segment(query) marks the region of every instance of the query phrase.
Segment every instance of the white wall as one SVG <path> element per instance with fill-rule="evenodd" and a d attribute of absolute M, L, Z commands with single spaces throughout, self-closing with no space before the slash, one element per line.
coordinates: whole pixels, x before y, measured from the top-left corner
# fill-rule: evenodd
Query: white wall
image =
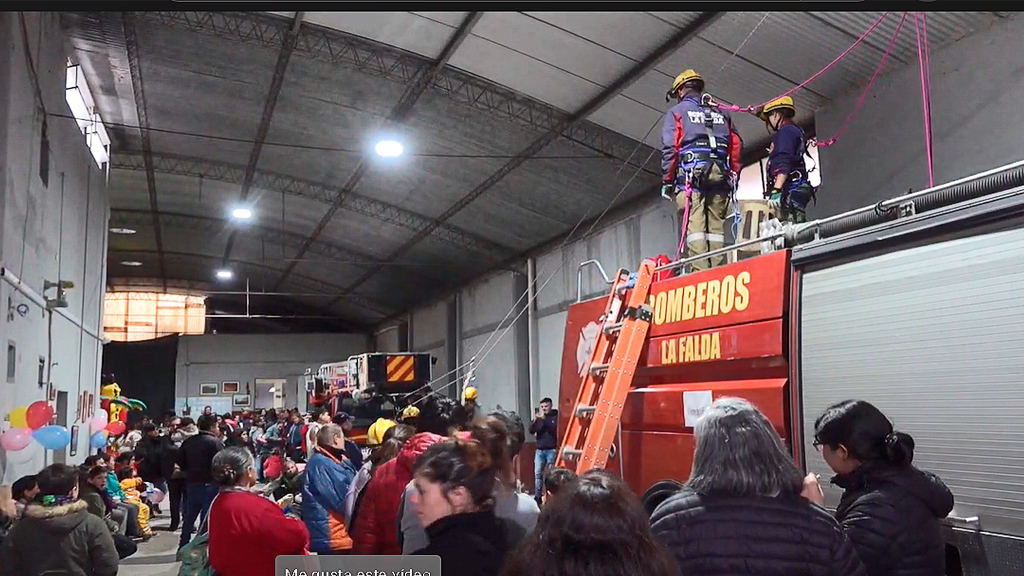
<path fill-rule="evenodd" d="M 178 404 L 187 396 L 193 398 L 199 396 L 200 383 L 238 381 L 243 393 L 248 382 L 255 396 L 254 379 L 287 379 L 283 406 L 306 409 L 307 397 L 304 388 L 304 373 L 307 368 L 317 369 L 321 364 L 346 360 L 351 355 L 368 352 L 366 337 L 361 334 L 286 334 L 282 335 L 210 335 L 184 336 L 179 339 L 177 362 L 175 396 Z"/>
<path fill-rule="evenodd" d="M 935 184 L 939 184 L 1024 159 L 1024 73 L 1024 19 L 1016 12 L 1014 16 L 931 54 L 933 140 Z M 928 187 L 919 69 L 914 64 L 879 78 L 870 96 L 837 143 L 821 152 L 823 182 L 816 205 L 809 209 L 813 217 L 828 216 L 897 196 L 912 188 L 919 191 Z M 817 134 L 827 138 L 836 132 L 860 95 L 858 91 L 816 112 Z"/>
<path fill-rule="evenodd" d="M 51 116 L 46 120 L 49 143 L 49 182 L 45 187 L 40 176 L 41 127 L 44 116 L 36 104 L 34 84 L 29 73 L 18 12 L 0 13 L 0 228 L 0 262 L 35 292 L 43 294 L 44 280 L 55 281 L 59 278 L 73 282 L 75 287 L 67 293 L 68 307 L 63 310 L 96 333 L 101 333 L 101 312 L 105 270 L 108 200 L 105 177 L 87 150 L 85 140 L 74 121 Z M 51 368 L 50 380 L 56 390 L 67 394 L 67 409 L 57 417 L 69 427 L 80 426 L 74 457 L 69 449 L 59 454 L 43 451 L 37 443 L 14 457 L 32 456 L 29 461 L 15 465 L 0 448 L 0 484 L 9 484 L 19 476 L 34 473 L 57 458 L 76 465 L 88 455 L 88 416 L 76 419 L 80 394 L 94 393 L 93 406 L 97 406 L 101 345 L 61 315 L 54 313 L 48 346 L 48 320 L 36 305 L 5 283 L 0 283 L 0 302 L 27 313 L 0 314 L 0 345 L 15 345 L 14 378 L 9 380 L 7 354 L 0 354 L 0 409 L 4 429 L 10 426 L 6 416 L 12 408 L 46 398 L 46 388 L 38 386 L 40 360 Z M 64 98 L 65 69 L 68 55 L 57 12 L 49 13 L 25 13 L 31 57 L 38 76 L 44 107 L 48 113 L 70 114 Z"/>
<path fill-rule="evenodd" d="M 521 394 L 528 393 L 528 369 L 517 355 L 517 327 L 512 323 L 517 313 L 508 314 L 523 292 L 517 292 L 516 284 L 523 282 L 514 273 L 504 272 L 490 277 L 463 290 L 460 294 L 460 305 L 462 362 L 467 363 L 476 356 L 475 373 L 480 405 L 486 410 L 492 410 L 499 406 L 507 410 L 517 410 Z M 525 313 L 519 319 L 520 330 L 525 328 Z"/>

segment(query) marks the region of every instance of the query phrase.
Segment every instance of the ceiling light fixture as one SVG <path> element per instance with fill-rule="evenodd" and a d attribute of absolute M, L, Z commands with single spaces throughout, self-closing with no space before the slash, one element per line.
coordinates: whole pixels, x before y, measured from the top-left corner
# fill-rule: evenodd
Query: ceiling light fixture
<path fill-rule="evenodd" d="M 128 235 L 135 234 L 137 231 L 134 229 L 122 227 L 112 227 L 108 230 L 113 234 Z"/>
<path fill-rule="evenodd" d="M 227 280 L 233 278 L 233 273 L 229 270 L 223 269 L 217 271 L 216 275 L 218 279 Z"/>
<path fill-rule="evenodd" d="M 237 219 L 248 219 L 252 217 L 252 213 L 249 209 L 245 208 L 237 208 L 232 211 L 232 216 Z"/>
<path fill-rule="evenodd" d="M 384 140 L 377 143 L 375 149 L 378 155 L 388 158 L 400 156 L 403 152 L 403 147 L 401 143 L 393 140 Z"/>
<path fill-rule="evenodd" d="M 142 262 L 136 261 L 122 261 L 121 264 L 125 266 L 134 267 L 138 267 L 143 265 Z"/>

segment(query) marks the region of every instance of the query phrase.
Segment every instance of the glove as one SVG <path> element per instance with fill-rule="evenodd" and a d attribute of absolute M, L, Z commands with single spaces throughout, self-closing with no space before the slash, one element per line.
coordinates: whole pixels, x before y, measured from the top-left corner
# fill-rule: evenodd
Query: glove
<path fill-rule="evenodd" d="M 771 189 L 767 194 L 768 205 L 770 208 L 777 209 L 781 207 L 782 191 L 777 189 Z"/>
<path fill-rule="evenodd" d="M 675 187 L 675 183 L 663 183 L 661 190 L 661 196 L 667 199 L 672 200 L 674 199 Z"/>

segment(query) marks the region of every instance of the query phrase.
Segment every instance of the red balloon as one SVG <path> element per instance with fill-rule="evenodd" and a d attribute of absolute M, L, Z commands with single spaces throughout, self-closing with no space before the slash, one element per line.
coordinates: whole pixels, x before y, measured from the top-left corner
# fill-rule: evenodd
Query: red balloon
<path fill-rule="evenodd" d="M 128 410 L 124 409 L 118 413 L 120 414 L 118 418 L 120 422 L 125 423 L 127 422 L 128 416 Z"/>
<path fill-rule="evenodd" d="M 117 436 L 125 432 L 126 426 L 123 422 L 119 421 L 115 421 L 110 423 L 105 429 L 113 436 Z"/>
<path fill-rule="evenodd" d="M 47 403 L 43 401 L 36 401 L 30 405 L 26 411 L 25 418 L 29 428 L 35 430 L 49 423 L 54 415 L 54 409 Z"/>

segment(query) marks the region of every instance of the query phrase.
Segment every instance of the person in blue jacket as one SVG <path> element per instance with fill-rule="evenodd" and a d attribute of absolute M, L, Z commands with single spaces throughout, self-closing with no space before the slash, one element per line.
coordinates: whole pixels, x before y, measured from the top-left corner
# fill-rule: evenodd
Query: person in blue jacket
<path fill-rule="evenodd" d="M 353 544 L 345 520 L 346 500 L 350 485 L 357 471 L 345 452 L 345 440 L 342 428 L 335 424 L 329 424 L 320 428 L 316 436 L 317 446 L 304 471 L 301 491 L 302 497 L 301 516 L 310 534 L 310 551 L 323 555 L 350 554 Z"/>
<path fill-rule="evenodd" d="M 662 130 L 662 196 L 675 200 L 686 227 L 680 246 L 685 248 L 686 257 L 694 257 L 723 247 L 725 242 L 724 224 L 741 168 L 742 142 L 728 112 L 722 110 L 704 90 L 705 84 L 701 76 L 691 69 L 677 76 L 666 96 L 666 101 L 676 98 L 676 104 L 666 113 Z M 725 253 L 710 258 L 697 260 L 690 264 L 693 271 L 706 270 L 725 263 Z"/>
<path fill-rule="evenodd" d="M 806 222 L 806 206 L 814 198 L 815 188 L 810 185 L 805 159 L 807 144 L 806 137 L 802 129 L 794 123 L 795 107 L 791 97 L 784 96 L 767 104 L 757 112 L 757 116 L 766 123 L 767 128 L 774 133 L 770 149 L 767 171 L 767 182 L 765 197 L 780 221 L 796 223 Z"/>

